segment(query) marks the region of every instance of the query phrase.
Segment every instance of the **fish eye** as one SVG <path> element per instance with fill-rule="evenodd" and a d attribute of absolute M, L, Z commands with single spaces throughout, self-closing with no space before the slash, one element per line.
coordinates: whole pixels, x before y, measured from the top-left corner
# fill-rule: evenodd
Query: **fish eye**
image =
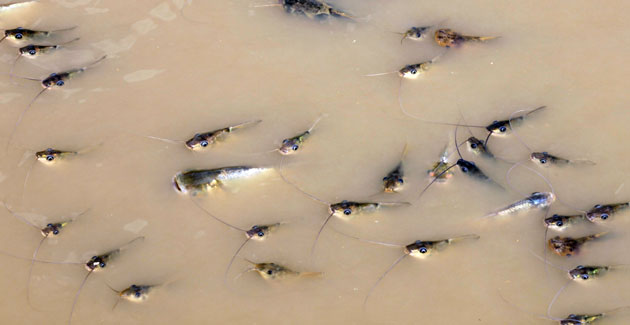
<path fill-rule="evenodd" d="M 58 86 L 62 86 L 66 83 L 62 80 L 60 80 L 56 82 L 56 85 Z"/>
<path fill-rule="evenodd" d="M 284 139 L 282 143 L 285 144 L 289 143 L 289 139 Z"/>
<path fill-rule="evenodd" d="M 469 171 L 468 167 L 462 166 L 461 169 L 462 172 L 467 173 Z"/>
<path fill-rule="evenodd" d="M 475 149 L 479 146 L 475 143 L 473 143 L 469 146 L 471 146 L 471 148 Z"/>
<path fill-rule="evenodd" d="M 59 233 L 59 230 L 55 229 L 54 231 L 53 229 L 53 234 L 56 235 L 60 234 Z"/>
<path fill-rule="evenodd" d="M 99 265 L 102 269 L 103 268 L 106 266 L 106 263 L 104 262 L 100 262 Z"/>
<path fill-rule="evenodd" d="M 413 68 L 410 70 L 411 75 L 412 74 L 416 74 L 417 73 L 417 69 Z"/>
<path fill-rule="evenodd" d="M 260 231 L 256 234 L 260 237 L 263 237 L 264 236 L 264 232 L 262 231 Z"/>
<path fill-rule="evenodd" d="M 273 273 L 273 271 L 272 270 L 268 270 L 267 273 L 268 275 L 272 275 Z"/>
<path fill-rule="evenodd" d="M 22 33 L 16 33 L 15 36 L 16 39 L 22 39 L 23 37 Z"/>
<path fill-rule="evenodd" d="M 603 220 L 606 220 L 607 219 L 609 215 L 605 213 L 601 214 L 600 218 Z"/>
<path fill-rule="evenodd" d="M 383 180 L 383 181 L 387 181 L 388 179 L 388 177 L 384 177 Z"/>
<path fill-rule="evenodd" d="M 559 227 L 563 226 L 563 221 L 558 221 L 557 220 L 556 225 Z"/>
<path fill-rule="evenodd" d="M 398 182 L 403 183 L 404 183 L 404 181 L 401 177 L 400 179 L 399 177 Z"/>
<path fill-rule="evenodd" d="M 538 161 L 540 161 L 540 163 L 544 164 L 548 161 L 544 158 L 542 158 Z"/>
<path fill-rule="evenodd" d="M 589 279 L 589 275 L 588 274 L 584 274 L 580 277 L 583 277 L 581 278 L 585 280 Z"/>
<path fill-rule="evenodd" d="M 50 222 L 49 225 L 48 223 L 46 227 L 52 227 L 53 226 Z"/>
<path fill-rule="evenodd" d="M 427 251 L 428 251 L 426 247 L 420 247 L 419 250 L 419 252 L 423 254 L 427 253 Z"/>
<path fill-rule="evenodd" d="M 36 54 L 36 50 L 32 49 L 31 49 L 27 52 L 31 55 L 35 55 Z"/>
<path fill-rule="evenodd" d="M 300 147 L 296 144 L 294 144 L 291 148 L 293 149 L 291 150 L 297 151 L 299 148 Z"/>
<path fill-rule="evenodd" d="M 209 141 L 204 140 L 200 142 L 200 145 L 203 147 L 207 147 L 209 143 L 207 142 Z"/>
<path fill-rule="evenodd" d="M 506 132 L 507 130 L 508 129 L 504 126 L 501 126 L 499 129 L 500 132 Z"/>
<path fill-rule="evenodd" d="M 46 158 L 47 161 L 53 161 L 55 159 L 53 155 L 47 155 Z"/>
<path fill-rule="evenodd" d="M 141 292 L 137 291 L 135 293 L 135 297 L 140 298 L 141 296 Z"/>
<path fill-rule="evenodd" d="M 97 259 L 97 256 L 94 256 L 90 259 L 94 260 Z"/>
<path fill-rule="evenodd" d="M 343 213 L 346 215 L 350 215 L 352 213 L 351 209 L 344 209 Z"/>

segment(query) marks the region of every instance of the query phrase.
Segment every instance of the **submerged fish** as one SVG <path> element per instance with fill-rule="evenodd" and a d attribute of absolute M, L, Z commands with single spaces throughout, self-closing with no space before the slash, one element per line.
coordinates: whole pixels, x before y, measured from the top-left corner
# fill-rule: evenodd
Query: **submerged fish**
<path fill-rule="evenodd" d="M 414 26 L 409 29 L 404 33 L 399 33 L 403 36 L 401 40 L 401 44 L 406 39 L 417 41 L 424 39 L 427 35 L 429 30 L 433 26 L 424 26 L 416 27 Z"/>
<path fill-rule="evenodd" d="M 325 115 L 322 115 L 313 123 L 309 129 L 293 137 L 289 138 L 283 140 L 281 146 L 277 149 L 280 153 L 284 155 L 288 155 L 296 153 L 302 146 L 306 140 L 310 137 L 311 133 L 315 127 Z"/>
<path fill-rule="evenodd" d="M 453 176 L 453 171 L 448 171 L 449 167 L 448 162 L 448 157 L 449 157 L 447 148 L 445 148 L 441 156 L 440 155 L 440 160 L 436 162 L 432 165 L 431 169 L 427 170 L 427 174 L 431 177 L 435 178 L 436 182 L 444 182 Z"/>
<path fill-rule="evenodd" d="M 280 5 L 282 5 L 286 12 L 292 14 L 297 14 L 306 16 L 309 18 L 320 18 L 332 16 L 333 17 L 341 17 L 354 20 L 354 17 L 342 11 L 337 9 L 322 1 L 316 0 L 280 0 Z"/>
<path fill-rule="evenodd" d="M 603 236 L 608 233 L 606 232 L 596 234 L 578 238 L 565 237 L 561 237 L 557 236 L 548 240 L 548 246 L 552 251 L 558 255 L 563 256 L 571 256 L 575 254 L 579 253 L 579 250 L 584 243 L 591 241 Z"/>
<path fill-rule="evenodd" d="M 4 35 L 0 40 L 0 42 L 5 39 L 13 41 L 24 41 L 43 38 L 50 36 L 53 33 L 72 30 L 78 26 L 62 29 L 49 31 L 45 31 L 33 30 L 20 27 L 14 28 L 16 29 L 11 29 L 5 30 Z"/>
<path fill-rule="evenodd" d="M 199 193 L 206 192 L 221 185 L 225 181 L 250 177 L 261 173 L 270 170 L 270 168 L 265 168 L 242 166 L 236 166 L 232 167 L 226 167 L 213 169 L 199 170 L 193 170 L 177 173 L 173 179 L 173 183 L 176 190 L 184 194 L 190 194 L 195 195 Z"/>
<path fill-rule="evenodd" d="M 570 160 L 565 158 L 561 158 L 550 154 L 547 152 L 534 152 L 530 154 L 530 158 L 533 162 L 538 163 L 542 165 L 576 164 L 583 164 L 594 165 L 595 163 L 591 161 L 587 160 Z"/>
<path fill-rule="evenodd" d="M 281 265 L 274 263 L 256 263 L 250 262 L 253 266 L 252 270 L 257 272 L 263 279 L 268 280 L 280 280 L 292 278 L 309 277 L 319 277 L 323 276 L 323 272 L 301 272 L 295 271 Z"/>
<path fill-rule="evenodd" d="M 487 37 L 473 36 L 469 36 L 458 33 L 450 29 L 440 29 L 435 32 L 435 40 L 438 45 L 444 47 L 450 47 L 459 45 L 465 42 L 474 41 L 478 42 L 490 40 L 498 38 L 498 36 Z"/>
<path fill-rule="evenodd" d="M 408 146 L 406 144 L 401 155 L 400 161 L 393 170 L 390 171 L 383 179 L 383 191 L 386 193 L 395 193 L 399 191 L 403 187 L 404 183 L 403 161 L 406 155 L 408 150 Z"/>
<path fill-rule="evenodd" d="M 237 129 L 243 128 L 249 126 L 260 123 L 263 120 L 257 120 L 253 121 L 250 121 L 231 126 L 208 132 L 195 134 L 192 138 L 186 141 L 185 144 L 188 149 L 195 150 L 199 150 L 205 148 L 210 145 L 216 142 L 230 133 Z"/>
<path fill-rule="evenodd" d="M 541 209 L 549 207 L 556 200 L 555 194 L 551 192 L 535 192 L 528 197 L 524 199 L 511 204 L 506 207 L 499 210 L 491 213 L 486 216 L 503 216 L 526 210 L 537 208 Z"/>
<path fill-rule="evenodd" d="M 55 163 L 59 160 L 72 155 L 76 155 L 80 152 L 75 151 L 71 151 L 59 150 L 50 148 L 44 149 L 46 150 L 39 151 L 35 153 L 36 159 L 41 162 L 49 165 Z"/>
<path fill-rule="evenodd" d="M 622 203 L 602 205 L 595 205 L 591 210 L 587 211 L 586 216 L 587 220 L 594 222 L 599 222 L 607 220 L 611 216 L 621 210 L 625 209 L 629 207 L 629 203 L 628 202 Z"/>

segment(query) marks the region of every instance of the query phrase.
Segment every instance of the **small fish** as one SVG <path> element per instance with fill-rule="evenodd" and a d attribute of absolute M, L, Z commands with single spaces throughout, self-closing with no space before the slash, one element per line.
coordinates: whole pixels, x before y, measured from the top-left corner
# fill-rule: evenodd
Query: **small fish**
<path fill-rule="evenodd" d="M 628 208 L 629 204 L 628 202 L 624 203 L 621 203 L 602 205 L 599 204 L 594 206 L 591 210 L 587 211 L 586 216 L 587 220 L 594 222 L 599 222 L 607 220 L 611 216 L 621 210 Z"/>
<path fill-rule="evenodd" d="M 42 80 L 31 78 L 23 78 L 30 80 L 39 81 L 43 88 L 31 101 L 28 105 L 20 114 L 17 121 L 14 126 L 11 132 L 7 141 L 7 149 L 17 128 L 21 122 L 24 115 L 37 99 L 39 97 L 46 91 L 52 89 L 56 87 L 60 87 L 64 86 L 66 81 L 72 78 L 78 74 L 83 72 L 106 58 L 106 56 L 104 56 L 86 66 L 79 68 L 70 70 L 63 72 L 57 73 L 53 73 L 47 77 Z"/>
<path fill-rule="evenodd" d="M 581 246 L 585 243 L 589 241 L 594 240 L 607 234 L 606 232 L 596 234 L 578 238 L 565 237 L 561 237 L 557 236 L 548 240 L 548 247 L 555 253 L 560 256 L 571 256 L 578 253 Z"/>
<path fill-rule="evenodd" d="M 49 36 L 54 33 L 59 32 L 68 31 L 76 28 L 77 26 L 63 29 L 48 31 L 42 31 L 27 29 L 20 27 L 14 28 L 16 29 L 11 29 L 5 30 L 4 35 L 0 40 L 0 42 L 6 39 L 12 41 L 24 41 L 45 38 Z"/>
<path fill-rule="evenodd" d="M 19 59 L 23 57 L 33 59 L 38 57 L 49 53 L 62 47 L 63 45 L 79 40 L 79 37 L 72 40 L 61 44 L 53 45 L 44 45 L 30 44 L 22 47 L 18 49 L 18 54 L 12 65 L 10 72 L 10 75 L 13 76 L 13 72 L 16 65 Z"/>
<path fill-rule="evenodd" d="M 489 37 L 469 36 L 458 33 L 450 29 L 438 29 L 435 33 L 435 40 L 438 45 L 444 47 L 449 48 L 453 46 L 457 46 L 465 42 L 473 41 L 480 42 L 495 39 L 499 37 L 497 36 Z"/>
<path fill-rule="evenodd" d="M 569 225 L 573 224 L 585 218 L 585 215 L 582 214 L 578 215 L 561 215 L 555 214 L 550 217 L 544 219 L 543 221 L 545 226 L 549 228 L 553 228 L 556 230 L 562 230 L 566 229 Z"/>
<path fill-rule="evenodd" d="M 284 155 L 288 155 L 296 153 L 301 147 L 306 139 L 310 136 L 312 131 L 322 118 L 327 115 L 322 115 L 315 121 L 309 129 L 302 133 L 291 138 L 283 139 L 281 146 L 277 149 L 280 153 Z"/>
<path fill-rule="evenodd" d="M 411 39 L 409 40 L 419 41 L 427 37 L 428 31 L 433 27 L 431 26 L 421 26 L 419 27 L 412 27 L 409 29 L 404 33 L 398 33 L 402 35 L 401 41 L 401 45 L 405 39 Z"/>
<path fill-rule="evenodd" d="M 404 148 L 401 156 L 400 161 L 395 168 L 388 173 L 383 179 L 383 191 L 386 193 L 395 193 L 399 191 L 403 187 L 404 181 L 404 175 L 402 167 L 403 161 L 406 155 L 408 150 L 407 143 Z"/>
<path fill-rule="evenodd" d="M 284 8 L 287 13 L 294 14 L 303 15 L 309 18 L 320 18 L 332 16 L 333 17 L 341 17 L 355 20 L 355 17 L 333 7 L 325 2 L 317 0 L 280 0 L 280 5 Z"/>
<path fill-rule="evenodd" d="M 436 177 L 435 182 L 444 182 L 449 179 L 453 176 L 453 172 L 448 170 L 449 167 L 448 162 L 449 155 L 446 147 L 440 157 L 440 160 L 436 162 L 432 165 L 431 169 L 427 170 L 427 174 L 431 177 Z"/>
<path fill-rule="evenodd" d="M 541 106 L 534 109 L 530 110 L 523 114 L 515 117 L 511 117 L 505 120 L 496 120 L 492 122 L 492 123 L 485 127 L 490 134 L 487 136 L 494 135 L 501 135 L 499 136 L 507 135 L 509 130 L 510 132 L 517 123 L 521 123 L 524 119 L 526 117 L 533 113 L 546 108 L 546 106 Z M 487 146 L 487 139 L 486 144 Z"/>
<path fill-rule="evenodd" d="M 235 166 L 233 167 L 225 167 L 213 169 L 197 170 L 193 170 L 177 173 L 173 179 L 173 183 L 176 190 L 181 193 L 194 195 L 207 192 L 219 186 L 225 181 L 236 179 L 245 178 L 253 176 L 269 170 L 271 168 L 265 168 L 242 166 Z"/>
<path fill-rule="evenodd" d="M 225 138 L 228 134 L 232 133 L 235 129 L 240 129 L 260 123 L 263 120 L 256 120 L 252 121 L 249 121 L 235 125 L 226 127 L 208 132 L 200 133 L 195 134 L 193 137 L 187 140 L 175 140 L 150 136 L 146 137 L 153 139 L 177 144 L 182 143 L 189 149 L 193 151 L 200 151 L 207 148 L 211 145 Z"/>
<path fill-rule="evenodd" d="M 300 272 L 292 270 L 284 266 L 274 263 L 256 263 L 249 261 L 254 267 L 246 271 L 256 271 L 263 279 L 268 280 L 281 280 L 293 278 L 312 277 L 319 277 L 323 276 L 323 272 Z"/>
<path fill-rule="evenodd" d="M 407 245 L 403 245 L 377 241 L 368 240 L 352 236 L 343 233 L 339 233 L 345 236 L 356 239 L 360 241 L 366 242 L 374 244 L 392 247 L 398 247 L 403 248 L 404 254 L 397 259 L 377 280 L 368 291 L 364 300 L 363 305 L 364 310 L 372 293 L 377 286 L 392 269 L 402 261 L 405 257 L 410 256 L 417 258 L 425 258 L 438 251 L 442 250 L 454 242 L 467 239 L 479 239 L 480 236 L 473 234 L 465 235 L 446 239 L 425 241 L 426 240 L 419 240 Z"/>
<path fill-rule="evenodd" d="M 541 165 L 555 165 L 564 164 L 562 165 L 571 164 L 582 164 L 595 165 L 595 163 L 591 161 L 587 160 L 570 160 L 565 158 L 561 158 L 550 154 L 547 152 L 533 152 L 530 154 L 530 158 L 532 161 Z"/>
<path fill-rule="evenodd" d="M 132 284 L 131 286 L 120 291 L 119 296 L 123 299 L 133 302 L 138 303 L 142 302 L 146 300 L 151 289 L 155 287 L 154 285 L 138 285 Z"/>
<path fill-rule="evenodd" d="M 7 206 L 5 202 L 2 202 L 6 210 L 14 216 L 32 227 L 39 231 L 43 237 L 38 244 L 35 249 L 32 255 L 32 258 L 27 277 L 26 292 L 26 296 L 28 304 L 31 305 L 30 300 L 30 285 L 32 272 L 34 264 L 37 259 L 38 253 L 44 241 L 50 237 L 54 237 L 58 236 L 65 227 L 71 222 L 78 217 L 86 213 L 89 209 L 71 218 L 62 221 L 49 223 L 45 226 L 41 227 L 35 224 L 16 213 Z"/>
<path fill-rule="evenodd" d="M 541 209 L 549 207 L 556 199 L 554 192 L 534 192 L 528 197 L 524 199 L 511 204 L 506 207 L 491 213 L 486 216 L 503 216 L 513 214 L 521 211 L 533 209 Z"/>

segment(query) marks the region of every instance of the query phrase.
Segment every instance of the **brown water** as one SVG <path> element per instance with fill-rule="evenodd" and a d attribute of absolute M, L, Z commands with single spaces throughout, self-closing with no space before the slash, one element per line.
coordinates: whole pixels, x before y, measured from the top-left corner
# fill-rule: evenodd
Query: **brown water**
<path fill-rule="evenodd" d="M 73 315 L 73 323 L 135 324 L 270 323 L 512 324 L 551 323 L 541 318 L 556 291 L 568 281 L 562 271 L 545 265 L 530 253 L 544 254 L 543 210 L 502 218 L 480 218 L 534 191 L 549 191 L 547 185 L 530 171 L 517 167 L 511 178 L 512 191 L 471 179 L 457 170 L 449 183 L 433 185 L 418 202 L 418 194 L 429 181 L 426 171 L 448 143 L 453 151 L 453 127 L 424 123 L 402 114 L 398 104 L 399 79 L 395 74 L 369 78 L 363 75 L 396 70 L 405 65 L 429 60 L 445 51 L 431 40 L 402 42 L 395 33 L 413 26 L 439 24 L 471 35 L 500 35 L 497 40 L 449 49 L 422 78 L 402 82 L 401 99 L 407 112 L 423 120 L 458 122 L 463 114 L 469 124 L 484 125 L 520 110 L 546 105 L 546 109 L 531 115 L 517 130 L 528 147 L 570 158 L 593 160 L 597 165 L 543 168 L 526 163 L 548 177 L 562 203 L 585 210 L 596 204 L 630 200 L 626 144 L 629 94 L 625 88 L 630 71 L 626 58 L 630 48 L 627 1 L 509 1 L 334 1 L 336 5 L 362 18 L 358 24 L 347 20 L 316 20 L 288 15 L 279 7 L 252 7 L 273 1 L 126 1 L 59 0 L 42 2 L 0 14 L 2 28 L 58 29 L 77 25 L 78 29 L 54 36 L 57 43 L 81 37 L 56 53 L 34 60 L 20 59 L 14 74 L 36 78 L 84 65 L 107 53 L 109 58 L 69 81 L 63 88 L 45 92 L 25 115 L 1 161 L 2 197 L 12 209 L 40 226 L 89 209 L 55 237 L 44 241 L 37 258 L 52 261 L 84 261 L 139 236 L 146 237 L 87 280 Z M 286 221 L 266 242 L 249 241 L 233 265 L 226 285 L 222 280 L 228 261 L 246 237 L 210 218 L 187 197 L 174 191 L 170 181 L 177 171 L 242 164 L 280 168 L 286 177 L 307 192 L 331 203 L 345 199 L 413 202 L 409 207 L 384 208 L 346 222 L 333 218 L 323 232 L 312 259 L 309 252 L 316 232 L 327 215 L 326 206 L 303 195 L 272 171 L 195 198 L 200 205 L 239 228 Z M 34 264 L 28 305 L 26 291 L 28 260 L 0 257 L 1 319 L 10 324 L 66 324 L 76 291 L 86 273 L 80 265 Z M 572 313 L 594 313 L 630 305 L 630 272 L 621 268 L 586 285 L 571 283 L 553 306 L 552 315 L 560 318 Z M 628 213 L 620 213 L 601 226 L 584 223 L 565 232 L 575 237 L 609 229 L 607 237 L 585 245 L 580 255 L 565 259 L 548 253 L 549 262 L 565 270 L 580 264 L 630 264 Z M 5 72 L 1 78 L 3 147 L 18 116 L 41 87 L 36 82 L 7 76 L 19 45 L 4 41 L 0 49 Z M 367 244 L 339 234 L 332 229 L 367 239 L 403 244 L 475 233 L 480 240 L 461 241 L 426 259 L 406 258 L 377 286 L 363 311 L 365 295 L 374 282 L 403 252 L 398 248 Z M 6 212 L 0 220 L 2 250 L 28 259 L 41 239 L 37 231 Z M 149 136 L 183 140 L 198 132 L 262 118 L 262 124 L 238 131 L 205 152 L 191 152 L 182 146 L 145 138 Z M 324 271 L 324 277 L 268 282 L 251 272 L 235 277 L 250 266 L 246 260 L 279 263 L 297 271 Z M 406 142 L 410 148 L 404 160 L 405 188 L 398 194 L 369 197 L 380 190 L 382 177 L 397 164 Z M 321 114 L 326 114 L 298 154 L 282 160 L 277 153 L 261 153 L 276 148 L 281 140 L 305 131 Z M 123 301 L 112 311 L 118 297 L 108 286 L 120 290 L 132 284 L 163 284 L 142 305 Z M 91 149 L 51 166 L 35 162 L 23 193 L 24 179 L 34 160 L 32 152 L 50 147 L 69 150 Z M 514 136 L 491 139 L 490 149 L 508 161 L 525 160 L 529 151 Z M 510 164 L 476 157 L 464 149 L 461 153 L 503 186 Z M 628 324 L 630 313 L 618 313 L 602 320 L 602 324 Z M 576 212 L 556 201 L 551 213 Z M 458 129 L 460 142 L 469 135 L 465 127 Z M 486 135 L 482 129 L 471 129 L 479 137 Z M 178 9 L 185 5 L 185 20 Z"/>

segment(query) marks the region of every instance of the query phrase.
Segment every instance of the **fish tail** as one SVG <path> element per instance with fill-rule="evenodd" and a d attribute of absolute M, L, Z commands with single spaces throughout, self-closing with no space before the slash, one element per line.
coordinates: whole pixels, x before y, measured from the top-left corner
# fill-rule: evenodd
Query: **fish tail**
<path fill-rule="evenodd" d="M 318 278 L 323 277 L 324 273 L 322 272 L 300 272 L 299 275 L 301 277 Z"/>
<path fill-rule="evenodd" d="M 501 36 L 485 36 L 481 37 L 477 36 L 464 36 L 464 38 L 468 41 L 476 41 L 481 42 L 499 38 Z"/>
<path fill-rule="evenodd" d="M 605 232 L 603 232 L 591 235 L 584 237 L 583 238 L 582 242 L 584 242 L 596 239 L 601 237 L 607 234 L 609 232 L 607 231 Z"/>

